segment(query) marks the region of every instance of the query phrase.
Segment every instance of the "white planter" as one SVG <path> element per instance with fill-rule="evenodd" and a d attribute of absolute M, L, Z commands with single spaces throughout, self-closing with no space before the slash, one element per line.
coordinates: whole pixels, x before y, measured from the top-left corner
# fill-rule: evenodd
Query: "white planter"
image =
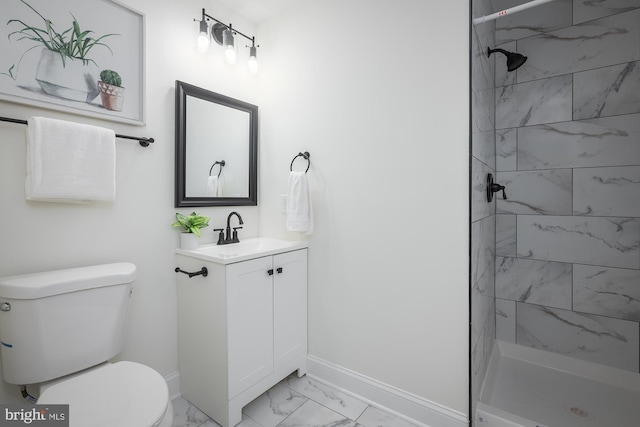
<path fill-rule="evenodd" d="M 65 58 L 64 65 L 61 55 L 43 47 L 36 72 L 36 80 L 46 94 L 70 100 L 85 102 L 89 103 L 96 98 L 99 92 L 97 87 L 98 75 L 98 68 L 92 62 L 83 63 L 83 61 L 78 59 Z"/>
<path fill-rule="evenodd" d="M 180 248 L 185 250 L 196 249 L 198 246 L 198 236 L 192 233 L 181 233 L 180 236 Z"/>

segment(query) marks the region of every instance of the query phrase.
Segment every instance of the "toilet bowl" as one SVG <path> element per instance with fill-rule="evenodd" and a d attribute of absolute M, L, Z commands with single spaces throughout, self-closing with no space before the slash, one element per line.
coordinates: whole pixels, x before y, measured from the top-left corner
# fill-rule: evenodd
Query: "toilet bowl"
<path fill-rule="evenodd" d="M 123 361 L 112 364 L 108 363 L 49 383 L 42 384 L 40 396 L 37 401 L 38 404 L 69 404 L 69 427 L 171 427 L 173 422 L 173 410 L 166 383 L 162 376 L 147 366 L 135 362 Z"/>

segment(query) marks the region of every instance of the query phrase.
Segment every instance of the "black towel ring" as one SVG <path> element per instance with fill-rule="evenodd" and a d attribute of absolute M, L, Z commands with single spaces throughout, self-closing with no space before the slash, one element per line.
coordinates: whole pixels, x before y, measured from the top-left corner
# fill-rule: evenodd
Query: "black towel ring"
<path fill-rule="evenodd" d="M 293 171 L 293 164 L 297 157 L 303 157 L 308 163 L 305 173 L 307 173 L 309 169 L 310 165 L 310 158 L 309 160 L 310 155 L 308 151 L 307 153 L 306 150 L 304 153 L 300 152 L 294 157 L 291 163 L 290 167 L 290 171 Z"/>
<path fill-rule="evenodd" d="M 212 171 L 215 166 L 215 165 L 219 164 L 219 172 L 217 176 L 219 177 L 222 171 L 222 169 L 225 165 L 227 163 L 223 160 L 221 161 L 217 161 L 212 165 L 210 169 L 209 176 L 211 176 Z"/>

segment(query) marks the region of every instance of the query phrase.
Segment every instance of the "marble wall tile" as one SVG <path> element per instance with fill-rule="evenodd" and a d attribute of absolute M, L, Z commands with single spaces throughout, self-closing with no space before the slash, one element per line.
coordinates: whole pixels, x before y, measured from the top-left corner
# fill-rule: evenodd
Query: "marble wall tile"
<path fill-rule="evenodd" d="M 472 346 L 476 345 L 478 341 L 482 337 L 487 320 L 494 316 L 493 309 L 495 297 L 494 285 L 495 269 L 493 259 L 489 267 L 477 281 L 471 292 L 471 340 Z"/>
<path fill-rule="evenodd" d="M 506 16 L 497 20 L 496 25 L 496 39 L 497 43 L 502 43 L 513 40 L 517 40 L 543 33 L 556 29 L 572 25 L 572 0 L 557 0 L 515 14 Z M 496 0 L 494 4 L 496 12 L 516 5 L 514 1 L 510 0 Z"/>
<path fill-rule="evenodd" d="M 471 277 L 472 285 L 476 284 L 493 263 L 495 256 L 495 216 L 490 216 L 471 223 Z"/>
<path fill-rule="evenodd" d="M 518 52 L 529 57 L 528 61 L 518 70 L 518 83 L 603 67 L 633 61 L 640 60 L 640 9 L 568 27 L 518 41 Z"/>
<path fill-rule="evenodd" d="M 517 303 L 517 344 L 528 346 L 558 353 L 635 372 L 638 372 L 640 343 L 639 342 L 639 326 L 638 322 L 633 322 L 592 315 L 581 314 L 570 311 L 522 303 Z"/>
<path fill-rule="evenodd" d="M 517 233 L 516 225 L 517 215 L 501 214 L 496 216 L 496 256 L 517 257 L 517 241 L 516 237 Z"/>
<path fill-rule="evenodd" d="M 503 129 L 495 131 L 496 171 L 511 171 L 517 169 L 517 129 Z"/>
<path fill-rule="evenodd" d="M 496 338 L 503 341 L 511 343 L 516 343 L 516 302 L 514 301 L 500 299 L 496 299 Z"/>
<path fill-rule="evenodd" d="M 640 114 L 634 114 L 594 119 L 541 125 L 518 128 L 517 133 L 517 163 L 519 168 L 525 170 L 574 167 L 615 166 L 627 165 L 640 162 Z M 502 164 L 498 157 L 498 165 Z"/>
<path fill-rule="evenodd" d="M 486 197 L 486 179 L 488 173 L 493 173 L 495 176 L 495 171 L 487 165 L 483 163 L 475 157 L 472 158 L 471 185 L 471 199 L 472 221 L 476 221 L 482 218 L 495 214 L 495 203 L 488 203 Z"/>
<path fill-rule="evenodd" d="M 583 265 L 575 265 L 573 276 L 573 309 L 576 311 L 635 321 L 640 323 L 640 271 L 636 270 L 603 267 Z"/>
<path fill-rule="evenodd" d="M 518 257 L 562 262 L 572 262 L 586 264 L 640 269 L 640 220 L 635 218 L 599 217 L 574 217 L 531 215 L 519 215 L 517 222 L 517 249 Z"/>
<path fill-rule="evenodd" d="M 640 166 L 574 169 L 573 205 L 574 215 L 619 216 L 640 217 Z"/>
<path fill-rule="evenodd" d="M 572 211 L 572 169 L 553 169 L 551 170 L 505 172 L 497 172 L 496 181 L 505 187 L 507 200 L 498 195 L 496 213 L 560 215 L 571 215 Z"/>
<path fill-rule="evenodd" d="M 479 132 L 472 133 L 472 155 L 486 165 L 491 169 L 495 169 L 496 163 L 496 156 L 495 133 L 494 129 L 489 131 Z"/>
<path fill-rule="evenodd" d="M 590 0 L 573 0 L 573 23 L 576 24 L 595 19 L 624 12 L 640 7 L 640 0 L 600 0 L 596 1 Z"/>
<path fill-rule="evenodd" d="M 496 262 L 495 287 L 496 298 L 560 308 L 571 309 L 572 287 L 572 265 L 567 263 L 551 262 L 505 257 L 497 257 Z"/>
<path fill-rule="evenodd" d="M 640 113 L 640 61 L 639 61 L 586 71 L 574 74 L 574 93 L 573 116 L 575 120 L 590 118 L 604 117 L 614 115 Z"/>
<path fill-rule="evenodd" d="M 494 104 L 494 99 L 495 93 L 494 89 L 484 89 L 486 90 L 472 91 L 472 131 L 473 133 L 493 131 L 495 119 Z"/>
<path fill-rule="evenodd" d="M 564 75 L 525 83 L 496 88 L 496 129 L 501 129 L 548 123 L 568 121 L 572 120 L 572 75 Z"/>

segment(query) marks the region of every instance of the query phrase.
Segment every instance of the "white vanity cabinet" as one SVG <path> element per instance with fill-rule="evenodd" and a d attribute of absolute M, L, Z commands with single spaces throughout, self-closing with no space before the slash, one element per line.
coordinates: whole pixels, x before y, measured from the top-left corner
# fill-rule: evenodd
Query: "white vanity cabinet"
<path fill-rule="evenodd" d="M 294 371 L 301 377 L 306 371 L 307 345 L 307 249 L 305 248 L 223 264 L 178 253 L 177 266 L 185 271 L 195 272 L 207 267 L 207 277 L 178 274 L 178 350 L 181 391 L 185 398 L 224 427 L 234 426 L 241 421 L 241 409 L 248 403 Z"/>

